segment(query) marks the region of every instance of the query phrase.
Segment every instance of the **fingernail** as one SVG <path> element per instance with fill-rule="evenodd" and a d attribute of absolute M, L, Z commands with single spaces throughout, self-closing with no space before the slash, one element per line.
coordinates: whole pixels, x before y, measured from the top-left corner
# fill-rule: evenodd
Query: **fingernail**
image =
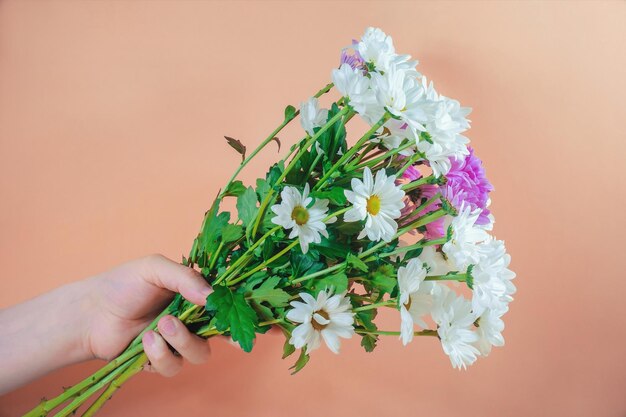
<path fill-rule="evenodd" d="M 201 296 L 205 299 L 213 292 L 212 288 L 208 286 L 206 286 L 198 291 Z"/>
<path fill-rule="evenodd" d="M 172 318 L 170 317 L 164 317 L 161 321 L 159 325 L 159 328 L 161 332 L 165 335 L 169 336 L 173 335 L 176 331 L 176 324 Z"/>
<path fill-rule="evenodd" d="M 154 344 L 155 338 L 154 332 L 150 331 L 149 331 L 145 333 L 143 339 L 144 344 L 152 346 Z"/>

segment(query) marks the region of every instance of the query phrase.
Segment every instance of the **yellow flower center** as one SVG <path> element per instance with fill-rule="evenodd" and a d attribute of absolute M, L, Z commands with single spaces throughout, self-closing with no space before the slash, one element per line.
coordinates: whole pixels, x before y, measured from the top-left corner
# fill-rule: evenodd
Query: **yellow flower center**
<path fill-rule="evenodd" d="M 308 210 L 301 206 L 296 206 L 293 210 L 291 216 L 291 217 L 296 223 L 297 224 L 301 226 L 307 223 L 309 219 L 309 215 Z"/>
<path fill-rule="evenodd" d="M 367 201 L 366 208 L 367 212 L 372 215 L 377 215 L 380 211 L 381 206 L 381 202 L 380 198 L 376 195 L 372 195 Z"/>
<path fill-rule="evenodd" d="M 314 317 L 311 322 L 312 326 L 315 330 L 320 331 L 324 329 L 327 325 L 328 324 L 321 324 L 316 321 Z M 329 316 L 327 312 L 323 310 L 319 310 L 315 312 L 314 313 L 314 314 L 318 314 L 324 318 L 324 319 L 329 320 Z"/>

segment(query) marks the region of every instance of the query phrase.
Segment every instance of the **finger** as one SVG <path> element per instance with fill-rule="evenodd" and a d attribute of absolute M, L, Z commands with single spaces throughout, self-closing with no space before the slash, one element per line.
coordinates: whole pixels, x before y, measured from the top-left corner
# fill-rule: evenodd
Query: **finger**
<path fill-rule="evenodd" d="M 207 361 L 210 352 L 208 343 L 203 339 L 191 333 L 179 319 L 169 315 L 163 317 L 158 324 L 158 328 L 160 333 L 167 342 L 181 355 L 192 364 L 199 364 Z"/>
<path fill-rule="evenodd" d="M 179 372 L 183 364 L 183 359 L 173 354 L 162 337 L 153 331 L 149 331 L 144 334 L 142 339 L 145 352 L 150 362 L 150 365 L 153 370 L 166 377 L 170 377 Z"/>
<path fill-rule="evenodd" d="M 205 305 L 207 296 L 213 291 L 201 274 L 193 269 L 177 263 L 161 255 L 154 255 L 146 258 L 146 265 L 147 269 L 144 275 L 144 279 L 154 285 L 171 291 L 180 293 L 184 298 L 198 305 Z"/>

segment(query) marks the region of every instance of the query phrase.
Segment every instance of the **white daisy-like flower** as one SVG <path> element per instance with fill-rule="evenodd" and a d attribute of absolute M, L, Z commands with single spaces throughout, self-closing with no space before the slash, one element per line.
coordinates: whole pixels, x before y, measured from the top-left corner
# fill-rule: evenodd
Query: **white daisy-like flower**
<path fill-rule="evenodd" d="M 407 123 L 401 120 L 394 119 L 392 118 L 385 123 L 379 130 L 377 133 L 377 138 L 372 140 L 374 142 L 378 141 L 389 150 L 397 149 L 405 139 L 407 139 L 412 142 L 416 141 L 415 131 L 409 128 Z M 412 146 L 400 152 L 400 154 L 405 156 L 412 155 L 416 149 Z"/>
<path fill-rule="evenodd" d="M 416 77 L 420 75 L 415 69 L 418 62 L 411 59 L 411 55 L 400 55 L 396 54 L 391 36 L 388 35 L 379 28 L 368 27 L 362 37 L 360 42 L 357 43 L 356 48 L 361 58 L 368 64 L 373 65 L 376 71 L 383 72 L 387 71 L 392 67 L 405 70 L 412 71 L 412 76 Z"/>
<path fill-rule="evenodd" d="M 450 260 L 445 258 L 441 252 L 437 251 L 434 246 L 426 246 L 422 251 L 419 257 L 422 261 L 427 269 L 429 275 L 444 275 L 456 269 Z"/>
<path fill-rule="evenodd" d="M 363 116 L 368 120 L 373 119 L 380 113 L 379 120 L 383 114 L 380 110 L 375 109 L 376 101 L 375 93 L 370 88 L 370 82 L 369 78 L 365 77 L 359 69 L 353 69 L 349 64 L 345 63 L 338 69 L 334 69 L 331 75 L 333 83 L 342 96 L 348 99 L 350 106 L 358 113 Z M 369 114 L 375 110 L 376 114 Z"/>
<path fill-rule="evenodd" d="M 464 205 L 459 210 L 458 215 L 452 218 L 451 222 L 452 230 L 452 238 L 442 246 L 443 251 L 446 255 L 453 263 L 458 270 L 465 270 L 469 265 L 478 263 L 481 258 L 480 249 L 478 244 L 489 239 L 490 237 L 486 230 L 474 224 L 482 210 L 478 208 L 472 211 L 470 206 Z M 447 230 L 449 220 L 446 220 L 445 229 Z"/>
<path fill-rule="evenodd" d="M 409 260 L 406 267 L 400 267 L 397 274 L 399 293 L 399 299 L 401 318 L 401 338 L 402 342 L 405 346 L 412 341 L 414 334 L 414 325 L 416 324 L 422 328 L 426 328 L 427 326 L 422 317 L 430 312 L 432 307 L 432 294 L 433 284 L 429 282 L 424 282 L 427 271 L 424 267 L 422 259 L 416 258 Z"/>
<path fill-rule="evenodd" d="M 505 326 L 501 317 L 507 310 L 491 310 L 489 309 L 484 311 L 480 317 L 477 320 L 478 327 L 476 332 L 479 338 L 475 345 L 480 352 L 482 356 L 487 356 L 491 351 L 492 346 L 498 347 L 503 346 L 505 342 L 502 333 Z"/>
<path fill-rule="evenodd" d="M 515 278 L 516 274 L 508 268 L 511 258 L 507 252 L 503 241 L 492 239 L 484 243 L 478 245 L 480 260 L 474 266 L 471 272 L 473 280 L 473 293 L 472 304 L 474 312 L 480 315 L 485 309 L 498 310 L 506 310 L 508 303 L 513 300 L 511 296 L 515 293 L 516 289 L 511 280 Z"/>
<path fill-rule="evenodd" d="M 425 130 L 423 123 L 427 121 L 427 117 L 424 107 L 427 104 L 422 86 L 415 78 L 411 76 L 404 70 L 392 67 L 383 74 L 376 73 L 372 74 L 372 84 L 376 91 L 376 98 L 379 106 L 388 111 L 408 124 L 409 128 L 415 131 L 421 131 Z"/>
<path fill-rule="evenodd" d="M 471 330 L 476 317 L 472 310 L 471 303 L 462 296 L 457 296 L 457 294 L 446 286 L 442 285 L 437 285 L 433 295 L 434 299 L 434 304 L 432 313 L 432 317 L 438 326 L 437 331 L 444 351 L 448 356 L 454 368 L 465 368 L 475 362 L 479 353 L 478 349 L 473 345 L 478 341 L 478 337 L 477 333 Z"/>
<path fill-rule="evenodd" d="M 314 136 L 314 128 L 323 126 L 326 122 L 328 115 L 328 110 L 319 108 L 318 98 L 312 97 L 308 100 L 301 103 L 300 112 L 300 121 L 303 128 L 309 135 Z"/>
<path fill-rule="evenodd" d="M 300 323 L 293 331 L 289 343 L 296 348 L 302 348 L 306 346 L 306 352 L 311 352 L 319 347 L 322 338 L 330 350 L 335 353 L 339 353 L 340 342 L 339 338 L 351 338 L 354 334 L 354 314 L 351 310 L 350 299 L 343 294 L 332 295 L 331 289 L 318 292 L 317 299 L 307 293 L 299 293 L 300 298 L 305 302 L 293 301 L 289 304 L 294 308 L 289 310 L 286 316 L 291 322 Z"/>
<path fill-rule="evenodd" d="M 365 226 L 358 236 L 359 240 L 367 235 L 369 240 L 390 242 L 397 231 L 398 226 L 395 220 L 401 216 L 401 210 L 404 206 L 403 198 L 405 194 L 401 187 L 395 184 L 395 176 L 387 176 L 384 170 L 379 170 L 374 178 L 369 168 L 365 167 L 363 174 L 363 181 L 353 177 L 351 184 L 352 190 L 345 190 L 345 195 L 348 201 L 353 204 L 352 208 L 345 213 L 344 220 L 350 222 L 365 220 Z"/>
<path fill-rule="evenodd" d="M 281 203 L 272 206 L 271 210 L 277 215 L 270 220 L 275 224 L 291 230 L 289 237 L 291 239 L 298 237 L 303 254 L 307 252 L 310 243 L 321 243 L 321 236 L 328 237 L 324 220 L 327 215 L 329 201 L 324 199 L 316 200 L 313 204 L 313 200 L 309 195 L 309 185 L 306 184 L 302 194 L 294 187 L 286 186 L 281 193 Z M 330 224 L 337 219 L 334 217 L 325 221 Z"/>
<path fill-rule="evenodd" d="M 374 66 L 377 70 L 384 71 L 389 68 L 395 56 L 395 48 L 391 36 L 388 35 L 379 28 L 368 27 L 365 32 L 360 41 L 356 46 L 357 51 L 364 61 L 369 64 Z"/>

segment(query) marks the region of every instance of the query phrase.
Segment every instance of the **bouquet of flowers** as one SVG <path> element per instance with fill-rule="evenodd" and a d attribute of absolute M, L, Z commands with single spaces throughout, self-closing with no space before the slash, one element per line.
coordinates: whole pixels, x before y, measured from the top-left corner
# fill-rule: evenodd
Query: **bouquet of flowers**
<path fill-rule="evenodd" d="M 341 51 L 340 67 L 332 71 L 332 81 L 299 107 L 286 106 L 282 123 L 247 156 L 246 147 L 237 139 L 226 137 L 228 144 L 241 154 L 243 160 L 205 215 L 202 227 L 183 263 L 200 271 L 213 288 L 204 305 L 195 305 L 178 295 L 148 329 L 154 329 L 159 318 L 168 313 L 176 316 L 192 331 L 205 338 L 228 335 L 246 352 L 252 351 L 256 335 L 276 326 L 285 334 L 283 359 L 300 350 L 292 370 L 297 373 L 308 363 L 311 354 L 323 344 L 337 354 L 342 340 L 358 337 L 365 351 L 374 351 L 381 335 L 393 335 L 406 345 L 417 336 L 437 337 L 454 368 L 464 368 L 504 343 L 502 318 L 515 291 L 504 243 L 490 235 L 495 220 L 488 209 L 492 187 L 464 132 L 469 128 L 469 109 L 442 95 L 416 69 L 417 62 L 396 52 L 391 38 L 379 29 L 368 28 L 362 38 Z M 123 353 L 86 379 L 34 408 L 26 416 L 44 416 L 64 405 L 56 416 L 69 416 L 89 401 L 84 417 L 93 415 L 125 381 L 140 371 L 147 360 L 139 335 Z M 269 142 L 280 142 L 276 135 L 288 124 L 298 118 L 306 134 L 252 186 L 245 186 L 236 176 Z M 375 321 L 379 309 L 394 309 L 398 315 L 398 329 L 379 329 Z M 356 115 L 371 127 L 364 134 L 354 136 L 354 146 L 347 145 L 347 124 Z M 328 108 L 320 107 L 319 99 L 333 88 L 342 96 Z M 236 198 L 236 214 L 220 210 L 221 201 Z"/>

